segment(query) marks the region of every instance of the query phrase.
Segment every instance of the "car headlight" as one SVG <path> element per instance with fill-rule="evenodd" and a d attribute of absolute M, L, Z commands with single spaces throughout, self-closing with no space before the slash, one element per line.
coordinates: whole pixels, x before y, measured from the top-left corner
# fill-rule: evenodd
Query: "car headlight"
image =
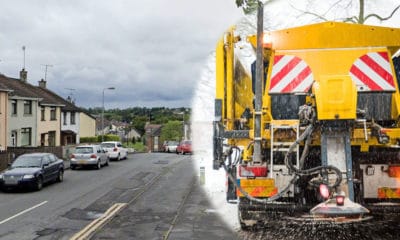
<path fill-rule="evenodd" d="M 23 176 L 23 179 L 31 179 L 35 177 L 33 174 L 27 174 Z"/>

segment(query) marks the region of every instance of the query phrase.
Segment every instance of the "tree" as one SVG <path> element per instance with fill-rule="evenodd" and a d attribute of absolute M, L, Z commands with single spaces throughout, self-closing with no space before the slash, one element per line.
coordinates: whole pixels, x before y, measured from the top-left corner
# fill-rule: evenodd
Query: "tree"
<path fill-rule="evenodd" d="M 364 0 L 357 0 L 359 4 L 358 9 L 358 13 L 359 14 L 348 17 L 337 19 L 332 19 L 335 20 L 339 20 L 345 22 L 350 22 L 354 23 L 363 24 L 368 20 L 370 19 L 374 19 L 374 18 L 381 21 L 385 21 L 388 20 L 393 17 L 393 15 L 397 12 L 400 7 L 400 4 L 396 6 L 388 16 L 384 17 L 379 15 L 375 13 L 372 13 L 366 14 L 365 9 L 366 4 L 365 6 L 366 1 Z M 332 5 L 331 5 L 325 13 L 318 13 L 310 11 L 304 10 L 300 10 L 303 14 L 315 16 L 318 19 L 320 19 L 324 21 L 328 21 L 326 14 L 330 12 L 333 8 L 337 7 L 341 8 L 342 5 L 344 9 L 352 5 L 355 0 L 338 0 Z M 310 1 L 312 5 L 314 1 Z"/>
<path fill-rule="evenodd" d="M 249 14 L 252 13 L 257 10 L 259 0 L 236 0 L 236 4 L 238 7 L 242 7 L 245 14 Z"/>
<path fill-rule="evenodd" d="M 161 130 L 161 139 L 162 141 L 167 140 L 178 140 L 182 139 L 183 133 L 183 126 L 181 121 L 169 121 L 169 122 L 165 124 Z"/>

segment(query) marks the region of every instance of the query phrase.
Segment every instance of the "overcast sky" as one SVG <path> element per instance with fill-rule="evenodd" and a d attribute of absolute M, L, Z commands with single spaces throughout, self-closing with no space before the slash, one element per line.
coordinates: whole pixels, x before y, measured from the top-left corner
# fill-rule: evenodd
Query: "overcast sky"
<path fill-rule="evenodd" d="M 190 107 L 193 93 L 209 54 L 213 51 L 217 40 L 228 27 L 236 23 L 244 14 L 236 6 L 234 0 L 153 0 L 149 1 L 129 0 L 15 0 L 11 1 L 0 0 L 2 12 L 0 16 L 0 73 L 10 77 L 18 78 L 23 65 L 24 53 L 21 46 L 25 46 L 25 68 L 28 72 L 28 82 L 37 86 L 39 80 L 45 77 L 45 65 L 52 65 L 47 68 L 47 87 L 64 98 L 71 94 L 79 107 L 101 107 L 103 88 L 115 87 L 115 91 L 105 90 L 105 108 L 124 108 L 142 106 Z"/>

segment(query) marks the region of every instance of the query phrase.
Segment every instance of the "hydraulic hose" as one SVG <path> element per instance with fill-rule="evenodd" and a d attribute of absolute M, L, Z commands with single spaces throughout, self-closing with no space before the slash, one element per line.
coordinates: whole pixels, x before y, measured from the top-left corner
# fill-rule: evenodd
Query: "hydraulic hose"
<path fill-rule="evenodd" d="M 325 166 L 321 166 L 309 169 L 303 170 L 297 168 L 293 165 L 292 161 L 289 161 L 289 156 L 294 150 L 296 146 L 306 139 L 305 147 L 302 154 L 300 161 L 304 163 L 305 158 L 308 152 L 310 141 L 311 143 L 311 135 L 313 131 L 313 124 L 309 124 L 306 129 L 296 141 L 290 146 L 289 150 L 285 156 L 285 164 L 287 168 L 295 173 L 294 177 L 290 180 L 289 184 L 281 191 L 270 197 L 261 199 L 253 197 L 240 186 L 230 172 L 224 161 L 222 164 L 226 172 L 229 179 L 239 191 L 241 193 L 249 200 L 264 204 L 269 203 L 276 200 L 280 198 L 290 190 L 290 186 L 294 184 L 301 176 L 314 174 L 324 170 L 324 171 L 331 170 L 335 172 L 337 176 L 336 181 L 331 187 L 333 188 L 339 186 L 342 180 L 342 176 L 339 169 L 331 165 Z M 234 156 L 238 158 L 233 161 L 235 166 L 239 163 L 240 153 Z M 230 154 L 233 148 L 240 152 L 241 150 L 237 147 L 231 147 Z"/>

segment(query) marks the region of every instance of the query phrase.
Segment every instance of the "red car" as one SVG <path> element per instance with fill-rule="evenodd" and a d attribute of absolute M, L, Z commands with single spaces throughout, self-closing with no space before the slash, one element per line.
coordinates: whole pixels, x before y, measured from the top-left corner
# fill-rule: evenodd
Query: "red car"
<path fill-rule="evenodd" d="M 183 140 L 185 141 L 181 141 L 178 146 L 177 145 L 176 152 L 177 154 L 182 153 L 180 154 L 190 153 L 191 155 L 192 151 L 192 144 L 191 140 Z"/>

